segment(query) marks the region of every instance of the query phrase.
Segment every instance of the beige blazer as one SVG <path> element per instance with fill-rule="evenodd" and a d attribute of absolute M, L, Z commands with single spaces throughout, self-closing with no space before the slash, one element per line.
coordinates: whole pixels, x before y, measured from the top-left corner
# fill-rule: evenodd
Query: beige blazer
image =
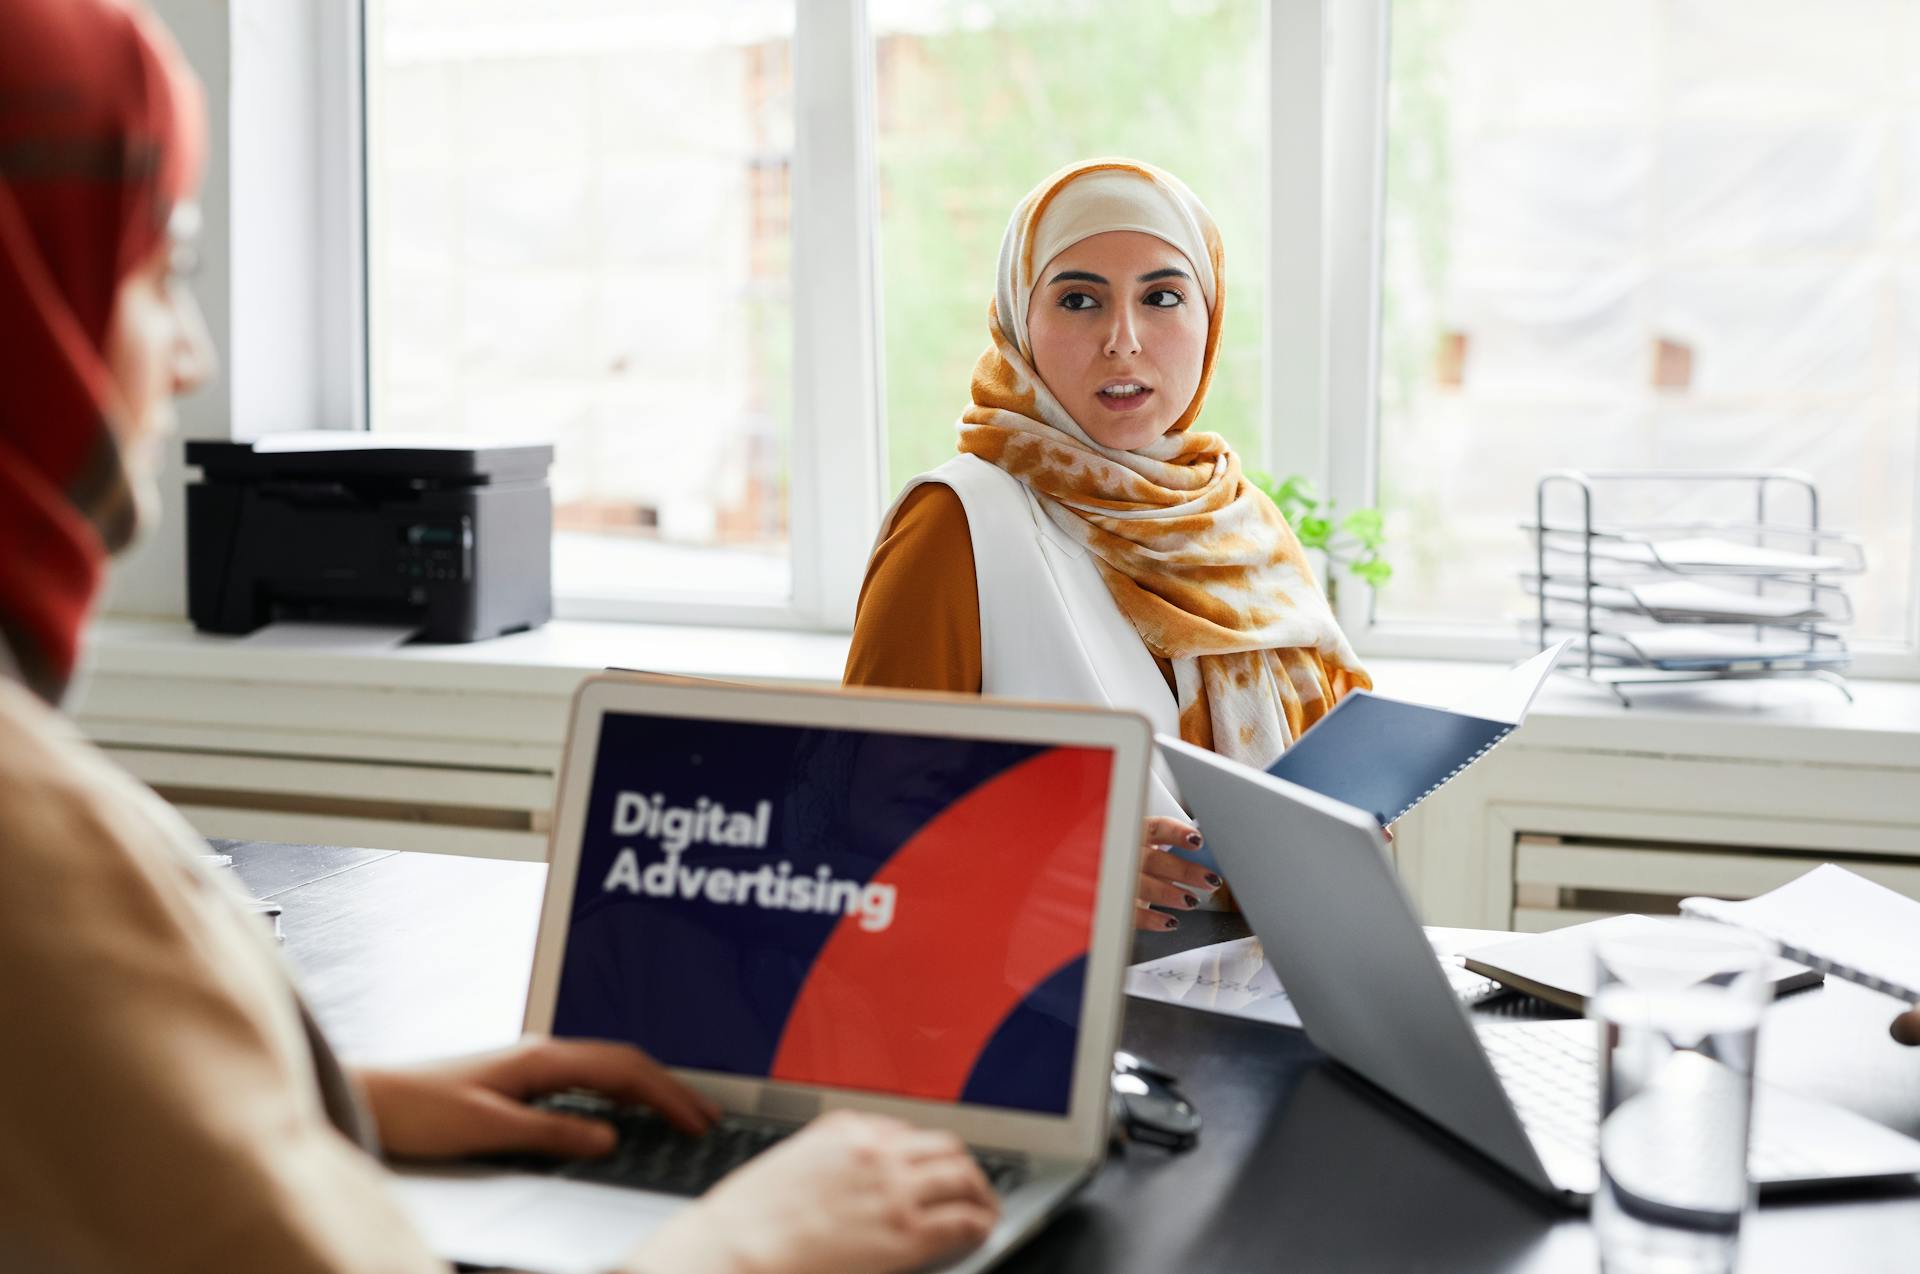
<path fill-rule="evenodd" d="M 10 679 L 0 675 L 0 1269 L 14 1273 L 242 1270 L 282 1273 L 444 1270 L 403 1217 L 373 1157 L 370 1125 L 301 1004 L 265 923 L 237 905 L 237 885 L 204 862 L 205 845 L 167 805 L 81 739 L 65 719 Z"/>

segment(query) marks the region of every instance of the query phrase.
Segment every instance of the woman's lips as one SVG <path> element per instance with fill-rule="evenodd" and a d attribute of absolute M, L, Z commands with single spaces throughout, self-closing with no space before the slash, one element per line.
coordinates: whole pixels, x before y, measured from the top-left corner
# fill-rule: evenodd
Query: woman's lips
<path fill-rule="evenodd" d="M 1097 392 L 1093 395 L 1099 403 L 1108 410 L 1119 413 L 1131 412 L 1139 409 L 1151 398 L 1155 391 L 1149 388 L 1143 388 L 1139 391 L 1129 395 L 1117 397 L 1103 392 Z"/>

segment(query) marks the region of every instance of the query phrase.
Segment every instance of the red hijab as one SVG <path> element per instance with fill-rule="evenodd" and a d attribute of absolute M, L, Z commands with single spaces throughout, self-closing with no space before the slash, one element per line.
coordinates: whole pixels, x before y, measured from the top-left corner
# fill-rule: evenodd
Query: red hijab
<path fill-rule="evenodd" d="M 0 636 L 28 686 L 56 702 L 71 677 L 84 621 L 100 585 L 107 556 L 125 545 L 135 530 L 132 493 L 110 421 L 123 412 L 104 357 L 112 306 L 121 283 L 160 246 L 173 207 L 197 186 L 205 131 L 199 86 L 163 27 L 132 0 L 7 0 L 0 14 Z"/>

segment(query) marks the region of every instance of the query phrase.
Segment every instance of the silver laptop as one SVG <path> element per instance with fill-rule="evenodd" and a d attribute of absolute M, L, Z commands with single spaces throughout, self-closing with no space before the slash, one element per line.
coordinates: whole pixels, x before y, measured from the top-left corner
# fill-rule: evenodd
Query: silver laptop
<path fill-rule="evenodd" d="M 982 1270 L 1038 1226 L 1099 1166 L 1107 1146 L 1111 1064 L 1118 1031 L 1151 732 L 1144 717 L 1108 711 L 887 693 L 774 690 L 623 675 L 590 677 L 574 699 L 525 1023 L 530 1032 L 631 1041 L 728 1112 L 704 1138 L 674 1134 L 646 1112 L 612 1110 L 622 1145 L 608 1160 L 398 1171 L 401 1196 L 437 1251 L 450 1259 L 560 1273 L 608 1269 L 731 1167 L 830 1109 L 872 1110 L 961 1135 L 1001 1194 L 1003 1218 L 987 1244 L 952 1268 Z"/>
<path fill-rule="evenodd" d="M 1597 1190 L 1597 1038 L 1592 1022 L 1476 1023 L 1457 1001 L 1392 866 L 1378 823 L 1366 813 L 1162 735 L 1158 745 L 1308 1033 L 1323 1051 L 1541 1191 L 1581 1205 Z M 1749 1170 L 1762 1188 L 1911 1176 L 1920 1170 L 1920 1143 L 1833 1104 L 1815 1102 L 1763 1084 L 1757 1086 Z"/>

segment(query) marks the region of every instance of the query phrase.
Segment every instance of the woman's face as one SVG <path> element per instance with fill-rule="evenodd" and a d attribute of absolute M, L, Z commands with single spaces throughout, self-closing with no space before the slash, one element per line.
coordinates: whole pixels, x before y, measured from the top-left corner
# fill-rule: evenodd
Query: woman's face
<path fill-rule="evenodd" d="M 183 277 L 191 265 L 192 245 L 188 233 L 178 230 L 166 236 L 152 254 L 120 284 L 110 316 L 104 352 L 108 370 L 119 392 L 123 411 L 114 426 L 136 497 L 150 513 L 164 445 L 175 429 L 174 398 L 192 391 L 206 379 L 214 367 L 214 354 L 204 321 Z M 192 216 L 175 215 L 175 227 L 191 225 Z"/>
<path fill-rule="evenodd" d="M 1046 264 L 1029 302 L 1028 331 L 1036 373 L 1079 425 L 1098 443 L 1117 450 L 1138 450 L 1163 435 L 1187 409 L 1201 380 L 1209 317 L 1188 258 L 1160 238 L 1140 232 L 1116 231 L 1095 235 L 1071 245 Z"/>

